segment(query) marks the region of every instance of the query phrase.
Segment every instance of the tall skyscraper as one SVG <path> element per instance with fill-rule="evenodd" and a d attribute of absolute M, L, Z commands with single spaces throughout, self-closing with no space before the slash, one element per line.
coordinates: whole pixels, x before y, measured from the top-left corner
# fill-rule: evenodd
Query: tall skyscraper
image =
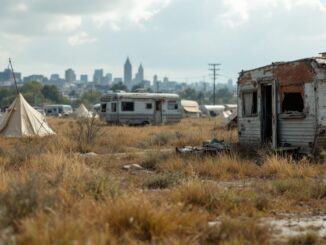
<path fill-rule="evenodd" d="M 76 75 L 74 71 L 74 69 L 73 71 L 70 67 L 69 69 L 65 71 L 65 81 L 68 83 L 75 82 L 76 80 Z"/>
<path fill-rule="evenodd" d="M 139 82 L 142 82 L 144 79 L 144 70 L 142 64 L 139 66 L 138 73 Z"/>
<path fill-rule="evenodd" d="M 101 83 L 103 79 L 103 69 L 97 69 L 94 71 L 93 80 L 95 83 Z"/>
<path fill-rule="evenodd" d="M 231 79 L 229 79 L 227 85 L 228 88 L 231 92 L 233 89 L 233 80 Z"/>
<path fill-rule="evenodd" d="M 124 65 L 124 82 L 128 89 L 130 90 L 132 87 L 132 67 L 131 63 L 129 59 L 129 57 L 128 57 Z"/>
<path fill-rule="evenodd" d="M 80 76 L 80 81 L 84 83 L 88 83 L 88 75 L 87 74 L 83 74 L 81 75 Z"/>

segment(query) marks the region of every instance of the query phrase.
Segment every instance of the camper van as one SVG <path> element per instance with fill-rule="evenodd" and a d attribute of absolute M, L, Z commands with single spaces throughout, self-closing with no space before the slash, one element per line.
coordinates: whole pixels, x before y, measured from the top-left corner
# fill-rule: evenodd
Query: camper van
<path fill-rule="evenodd" d="M 180 97 L 176 94 L 166 94 L 144 93 L 111 93 L 101 97 L 101 105 L 100 114 L 102 119 L 109 123 L 119 124 L 136 125 L 156 124 L 173 123 L 180 122 L 182 115 Z"/>
<path fill-rule="evenodd" d="M 47 116 L 57 116 L 55 117 L 65 116 L 69 115 L 73 113 L 73 110 L 71 106 L 69 105 L 58 104 L 56 105 L 46 105 L 44 106 L 45 110 Z"/>
<path fill-rule="evenodd" d="M 249 145 L 259 145 L 266 144 L 278 151 L 294 149 L 301 153 L 314 153 L 317 149 L 326 147 L 326 58 L 326 54 L 322 54 L 322 57 L 315 57 L 287 62 L 280 62 L 246 71 L 241 72 L 238 81 L 238 128 L 240 144 Z"/>

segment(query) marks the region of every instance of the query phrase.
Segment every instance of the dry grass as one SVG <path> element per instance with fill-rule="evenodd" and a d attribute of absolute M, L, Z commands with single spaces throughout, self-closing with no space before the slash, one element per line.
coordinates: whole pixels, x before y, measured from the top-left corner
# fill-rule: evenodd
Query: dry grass
<path fill-rule="evenodd" d="M 271 238 L 271 230 L 259 223 L 259 218 L 294 211 L 305 213 L 319 212 L 326 209 L 326 168 L 324 164 L 312 164 L 306 159 L 299 161 L 270 154 L 260 154 L 259 159 L 236 148 L 231 153 L 212 157 L 182 157 L 172 152 L 175 147 L 186 145 L 201 145 L 203 141 L 215 137 L 233 143 L 237 141 L 236 130 L 226 131 L 217 121 L 206 119 L 188 119 L 176 125 L 137 127 L 114 126 L 100 125 L 100 132 L 85 145 L 80 146 L 80 138 L 71 136 L 70 132 L 77 129 L 76 122 L 72 119 L 50 119 L 49 123 L 57 133 L 55 137 L 16 139 L 0 138 L 0 242 L 9 243 L 16 241 L 21 244 L 144 244 L 266 244 Z M 124 165 L 135 163 L 141 165 L 145 170 L 123 170 Z M 221 221 L 220 225 L 208 228 L 208 222 L 217 219 Z M 85 151 L 92 151 L 99 155 L 88 157 L 79 154 Z M 306 244 L 301 242 L 310 239 L 298 238 L 289 244 Z"/>

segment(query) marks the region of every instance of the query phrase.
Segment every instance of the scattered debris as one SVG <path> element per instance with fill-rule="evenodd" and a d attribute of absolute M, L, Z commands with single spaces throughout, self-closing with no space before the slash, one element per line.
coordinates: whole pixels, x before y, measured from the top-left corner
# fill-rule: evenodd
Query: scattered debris
<path fill-rule="evenodd" d="M 144 170 L 144 168 L 138 164 L 130 164 L 128 165 L 124 165 L 123 168 L 125 170 Z"/>
<path fill-rule="evenodd" d="M 225 143 L 223 139 L 222 141 L 215 139 L 212 140 L 203 142 L 203 145 L 200 147 L 186 146 L 178 148 L 176 148 L 176 152 L 180 154 L 186 155 L 189 154 L 196 154 L 200 155 L 205 154 L 213 154 L 211 155 L 217 154 L 223 152 L 229 152 L 230 148 L 230 146 L 226 144 Z"/>
<path fill-rule="evenodd" d="M 78 155 L 82 157 L 90 157 L 97 156 L 97 154 L 93 152 L 90 152 L 86 153 L 79 153 Z"/>

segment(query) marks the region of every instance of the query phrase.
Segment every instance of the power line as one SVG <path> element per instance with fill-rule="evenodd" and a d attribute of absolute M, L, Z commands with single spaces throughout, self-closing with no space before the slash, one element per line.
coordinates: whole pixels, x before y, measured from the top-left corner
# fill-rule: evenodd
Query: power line
<path fill-rule="evenodd" d="M 216 102 L 216 82 L 217 76 L 220 75 L 216 72 L 220 71 L 219 66 L 221 66 L 221 64 L 215 63 L 211 63 L 213 64 L 209 64 L 209 70 L 212 71 L 213 79 L 213 103 L 215 106 Z"/>

